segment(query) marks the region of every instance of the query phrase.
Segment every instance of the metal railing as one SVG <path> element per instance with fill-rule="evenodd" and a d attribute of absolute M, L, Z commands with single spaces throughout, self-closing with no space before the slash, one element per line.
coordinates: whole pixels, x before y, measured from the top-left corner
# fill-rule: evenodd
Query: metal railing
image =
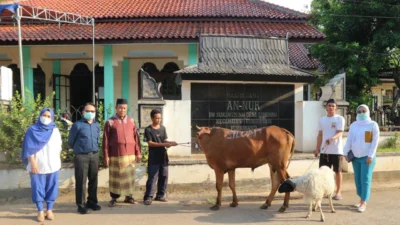
<path fill-rule="evenodd" d="M 371 119 L 376 122 L 377 122 L 381 130 L 386 131 L 400 131 L 400 107 L 399 107 L 393 112 L 392 113 L 391 107 L 387 107 L 383 108 L 379 106 L 376 110 L 372 110 L 370 113 Z M 352 112 L 347 114 L 347 126 L 349 127 L 352 122 L 356 121 L 356 116 L 358 115 L 354 112 Z"/>

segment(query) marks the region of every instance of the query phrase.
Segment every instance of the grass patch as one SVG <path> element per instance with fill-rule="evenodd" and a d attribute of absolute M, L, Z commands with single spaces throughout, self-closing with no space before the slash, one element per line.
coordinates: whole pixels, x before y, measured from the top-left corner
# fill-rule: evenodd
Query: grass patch
<path fill-rule="evenodd" d="M 400 152 L 400 148 L 383 147 L 382 148 L 378 148 L 377 151 L 378 152 Z"/>
<path fill-rule="evenodd" d="M 384 146 L 378 147 L 377 152 L 400 152 L 400 136 L 399 132 L 395 132 L 393 137 L 388 138 L 387 141 Z"/>

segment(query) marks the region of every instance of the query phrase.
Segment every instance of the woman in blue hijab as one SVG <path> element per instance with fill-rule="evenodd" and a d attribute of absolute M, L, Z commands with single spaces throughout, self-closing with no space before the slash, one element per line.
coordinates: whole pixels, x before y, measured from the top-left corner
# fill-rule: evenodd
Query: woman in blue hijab
<path fill-rule="evenodd" d="M 60 133 L 54 122 L 54 113 L 52 109 L 48 108 L 44 108 L 40 113 L 39 117 L 36 123 L 30 126 L 25 134 L 22 149 L 21 158 L 30 174 L 32 195 L 32 201 L 36 204 L 38 211 L 37 221 L 43 222 L 45 218 L 52 221 L 55 217 L 53 211 L 52 211 L 54 203 L 58 195 L 58 174 L 61 167 L 61 161 L 60 157 L 62 142 Z M 43 205 L 44 200 L 47 204 L 46 218 L 45 215 Z"/>

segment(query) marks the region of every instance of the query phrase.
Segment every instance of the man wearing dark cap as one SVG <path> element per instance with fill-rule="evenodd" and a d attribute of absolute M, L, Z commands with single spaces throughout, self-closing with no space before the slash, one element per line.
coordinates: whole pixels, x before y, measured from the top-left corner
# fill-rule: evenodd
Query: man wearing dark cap
<path fill-rule="evenodd" d="M 319 166 L 327 166 L 333 169 L 336 175 L 336 187 L 337 185 L 336 195 L 332 198 L 335 200 L 341 200 L 342 198 L 341 194 L 342 174 L 342 170 L 341 163 L 343 159 L 343 155 L 342 134 L 344 130 L 345 121 L 343 117 L 336 114 L 337 108 L 337 104 L 335 99 L 329 99 L 326 103 L 325 107 L 327 112 L 327 115 L 319 119 L 319 130 L 316 149 L 314 153 L 315 157 L 319 157 L 317 156 L 320 155 L 320 159 Z"/>
<path fill-rule="evenodd" d="M 116 106 L 116 115 L 112 116 L 105 124 L 103 136 L 103 150 L 104 162 L 109 168 L 109 187 L 111 199 L 108 205 L 110 207 L 115 207 L 117 200 L 120 196 L 125 196 L 124 203 L 137 204 L 133 196 L 135 177 L 135 160 L 137 163 L 141 161 L 141 155 L 140 142 L 136 125 L 133 119 L 127 115 L 128 104 L 126 99 L 117 99 Z"/>

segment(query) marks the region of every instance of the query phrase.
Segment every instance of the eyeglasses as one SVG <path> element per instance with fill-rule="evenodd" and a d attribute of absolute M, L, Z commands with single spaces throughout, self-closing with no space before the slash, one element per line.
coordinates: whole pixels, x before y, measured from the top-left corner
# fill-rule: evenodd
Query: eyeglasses
<path fill-rule="evenodd" d="M 85 110 L 85 112 L 94 113 L 97 111 L 91 111 Z"/>

